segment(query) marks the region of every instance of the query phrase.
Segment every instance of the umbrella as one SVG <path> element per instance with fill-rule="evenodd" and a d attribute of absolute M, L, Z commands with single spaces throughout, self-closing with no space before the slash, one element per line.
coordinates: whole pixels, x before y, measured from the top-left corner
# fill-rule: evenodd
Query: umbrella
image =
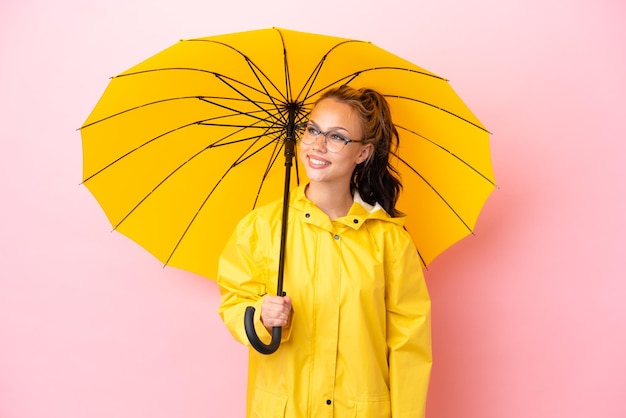
<path fill-rule="evenodd" d="M 404 185 L 397 207 L 408 216 L 406 227 L 413 238 L 424 267 L 449 246 L 471 233 L 481 209 L 495 185 L 489 150 L 489 132 L 443 78 L 368 42 L 276 28 L 182 40 L 113 78 L 81 129 L 83 152 L 83 182 L 103 208 L 113 228 L 137 242 L 164 263 L 214 279 L 220 252 L 238 221 L 251 209 L 282 197 L 285 204 L 290 189 L 306 180 L 304 169 L 292 161 L 299 133 L 294 126 L 305 121 L 316 99 L 327 89 L 341 85 L 373 88 L 386 95 L 400 136 L 400 145 L 393 159 Z M 281 262 L 277 294 L 282 294 Z M 286 249 L 281 245 L 281 261 Z M 283 218 L 288 215 L 286 203 Z"/>

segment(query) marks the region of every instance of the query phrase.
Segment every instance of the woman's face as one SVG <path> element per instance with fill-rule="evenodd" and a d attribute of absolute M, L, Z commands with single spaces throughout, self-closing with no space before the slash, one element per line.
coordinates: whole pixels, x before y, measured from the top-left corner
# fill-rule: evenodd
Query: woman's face
<path fill-rule="evenodd" d="M 366 160 L 372 151 L 373 145 L 354 142 L 349 142 L 340 152 L 331 152 L 327 149 L 324 135 L 320 134 L 313 144 L 307 145 L 300 142 L 300 159 L 306 171 L 307 176 L 311 182 L 318 182 L 335 183 L 340 186 L 349 186 L 350 180 L 356 165 Z M 331 98 L 327 98 L 319 102 L 311 112 L 309 122 L 322 132 L 334 131 L 347 138 L 357 141 L 364 140 L 358 113 L 349 105 Z"/>

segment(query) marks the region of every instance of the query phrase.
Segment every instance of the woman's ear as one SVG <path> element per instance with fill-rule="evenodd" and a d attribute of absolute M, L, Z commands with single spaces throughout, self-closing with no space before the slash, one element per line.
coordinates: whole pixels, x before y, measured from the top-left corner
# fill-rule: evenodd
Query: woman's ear
<path fill-rule="evenodd" d="M 373 144 L 369 143 L 368 144 L 364 144 L 361 148 L 359 155 L 357 157 L 357 164 L 359 164 L 366 161 L 371 158 L 373 154 L 374 148 Z"/>

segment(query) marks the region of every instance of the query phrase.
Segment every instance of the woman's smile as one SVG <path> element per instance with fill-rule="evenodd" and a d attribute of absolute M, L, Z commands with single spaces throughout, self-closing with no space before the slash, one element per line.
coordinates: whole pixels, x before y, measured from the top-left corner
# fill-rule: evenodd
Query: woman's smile
<path fill-rule="evenodd" d="M 307 156 L 309 163 L 309 165 L 313 168 L 322 168 L 331 165 L 331 162 L 317 158 L 318 157 L 310 156 L 311 155 Z"/>

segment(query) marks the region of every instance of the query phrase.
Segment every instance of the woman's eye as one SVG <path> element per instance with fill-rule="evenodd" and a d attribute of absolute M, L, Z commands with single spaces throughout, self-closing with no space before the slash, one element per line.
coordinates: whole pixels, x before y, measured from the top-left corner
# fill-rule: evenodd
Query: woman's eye
<path fill-rule="evenodd" d="M 320 134 L 320 131 L 317 129 L 313 127 L 309 126 L 308 128 L 307 126 L 307 132 L 311 135 L 312 135 L 316 136 Z"/>
<path fill-rule="evenodd" d="M 345 138 L 339 134 L 335 133 L 330 133 L 328 136 L 329 140 L 335 141 L 338 142 L 344 142 L 345 140 Z"/>

